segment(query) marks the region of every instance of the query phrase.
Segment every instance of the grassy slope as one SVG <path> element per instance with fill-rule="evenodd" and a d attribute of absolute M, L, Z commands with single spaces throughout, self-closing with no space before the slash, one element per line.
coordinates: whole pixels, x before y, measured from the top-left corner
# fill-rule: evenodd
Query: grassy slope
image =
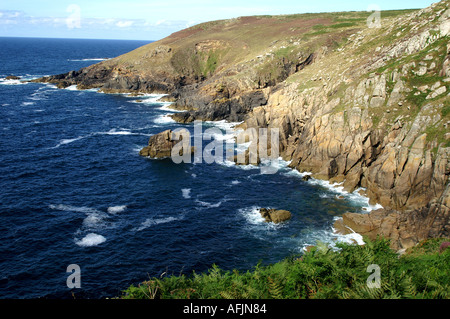
<path fill-rule="evenodd" d="M 306 52 L 313 52 L 322 45 L 336 45 L 345 40 L 348 35 L 366 27 L 368 12 L 341 12 L 335 13 L 300 14 L 278 16 L 263 16 L 243 17 L 227 20 L 222 20 L 204 23 L 177 32 L 163 39 L 147 45 L 111 60 L 103 62 L 104 65 L 113 65 L 118 63 L 123 68 L 138 73 L 155 73 L 155 71 L 163 71 L 184 76 L 187 70 L 194 71 L 201 75 L 211 75 L 215 72 L 204 72 L 207 68 L 207 64 L 199 60 L 198 53 L 195 49 L 196 44 L 211 40 L 220 41 L 224 44 L 216 58 L 216 66 L 213 71 L 219 71 L 228 69 L 240 64 L 250 68 L 258 67 L 269 69 L 273 61 L 266 59 L 255 60 L 256 57 L 268 53 L 274 53 L 275 57 L 282 57 L 294 59 L 299 57 L 299 53 Z M 148 54 L 159 46 L 167 46 L 172 49 L 171 53 L 157 58 L 148 58 Z M 405 11 L 388 11 L 382 13 L 389 16 L 405 14 Z M 208 56 L 204 57 L 204 61 L 208 60 L 209 56 L 207 51 Z M 214 53 L 216 49 L 209 52 Z M 283 46 L 287 48 L 280 49 Z"/>

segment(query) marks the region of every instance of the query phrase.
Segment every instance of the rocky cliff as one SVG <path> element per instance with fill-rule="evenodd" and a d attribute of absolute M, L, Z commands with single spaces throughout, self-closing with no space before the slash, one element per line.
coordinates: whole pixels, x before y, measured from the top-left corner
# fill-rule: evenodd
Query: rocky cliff
<path fill-rule="evenodd" d="M 196 119 L 243 121 L 242 128 L 259 127 L 278 128 L 280 132 L 280 149 L 283 157 L 295 170 L 312 172 L 314 177 L 343 183 L 348 192 L 363 187 L 372 203 L 380 203 L 384 209 L 366 214 L 344 214 L 343 226 L 373 237 L 377 234 L 390 237 L 394 248 L 407 248 L 425 237 L 450 236 L 448 178 L 450 171 L 448 159 L 450 150 L 450 94 L 450 8 L 447 0 L 421 10 L 381 11 L 381 23 L 375 26 L 368 23 L 369 12 L 357 12 L 249 17 L 210 22 L 186 29 L 124 55 L 80 70 L 36 80 L 54 83 L 61 87 L 77 84 L 79 88 L 99 88 L 105 92 L 167 92 L 166 99 L 174 102 L 174 106 L 185 111 L 173 115 L 178 122 L 189 123 Z"/>

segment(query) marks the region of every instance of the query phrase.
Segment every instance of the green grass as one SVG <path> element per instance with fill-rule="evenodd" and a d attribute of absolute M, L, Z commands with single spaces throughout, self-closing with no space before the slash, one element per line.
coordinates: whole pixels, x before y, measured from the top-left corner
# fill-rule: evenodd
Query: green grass
<path fill-rule="evenodd" d="M 274 55 L 279 58 L 285 57 L 288 58 L 292 55 L 291 52 L 297 48 L 294 46 L 289 46 L 287 47 L 281 48 L 274 52 Z M 298 52 L 298 49 L 297 50 Z"/>
<path fill-rule="evenodd" d="M 441 110 L 441 113 L 443 117 L 445 117 L 449 115 L 450 113 L 450 104 L 447 104 L 446 106 L 445 104 Z"/>
<path fill-rule="evenodd" d="M 151 278 L 137 286 L 131 285 L 120 298 L 131 299 L 159 298 L 164 299 L 250 299 L 349 299 L 375 299 L 382 298 L 407 299 L 450 298 L 450 278 L 449 274 L 450 248 L 440 251 L 440 244 L 449 239 L 427 239 L 400 257 L 389 246 L 389 241 L 380 238 L 373 242 L 366 239 L 366 244 L 362 246 L 341 243 L 337 244 L 339 250 L 331 249 L 325 244 L 319 244 L 301 256 L 293 256 L 274 264 L 266 266 L 257 265 L 254 269 L 244 272 L 236 271 L 224 271 L 214 264 L 207 272 L 201 273 L 194 272 L 190 275 L 168 276 L 161 278 Z M 368 272 L 368 265 L 377 264 L 380 270 L 380 288 L 369 288 L 367 282 L 372 272 Z"/>

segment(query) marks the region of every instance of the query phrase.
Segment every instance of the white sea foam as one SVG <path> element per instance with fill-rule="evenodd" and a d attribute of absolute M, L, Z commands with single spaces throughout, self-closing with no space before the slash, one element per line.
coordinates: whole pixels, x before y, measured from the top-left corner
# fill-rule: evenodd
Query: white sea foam
<path fill-rule="evenodd" d="M 383 207 L 379 204 L 371 205 L 368 198 L 360 194 L 360 192 L 364 188 L 358 188 L 352 192 L 348 192 L 344 190 L 343 183 L 330 183 L 329 181 L 311 178 L 308 181 L 309 184 L 319 186 L 325 188 L 327 192 L 319 195 L 322 198 L 332 198 L 333 196 L 337 198 L 342 197 L 351 201 L 361 207 L 367 212 L 378 209 Z M 280 158 L 278 162 L 279 169 L 284 175 L 288 176 L 292 176 L 296 177 L 301 178 L 308 175 L 312 175 L 312 172 L 299 172 L 298 170 L 289 168 L 288 166 L 291 162 L 285 161 Z"/>
<path fill-rule="evenodd" d="M 238 144 L 236 146 L 236 150 L 237 154 L 243 153 L 248 149 L 252 142 L 251 141 L 249 142 Z"/>
<path fill-rule="evenodd" d="M 246 165 L 236 165 L 236 163 L 227 159 L 225 159 L 225 160 L 219 163 L 220 164 L 229 167 L 234 167 L 238 169 L 245 170 L 253 170 L 258 169 L 259 171 L 260 167 L 259 166 L 250 164 Z"/>
<path fill-rule="evenodd" d="M 57 204 L 59 205 L 49 205 L 49 208 L 54 209 L 52 210 L 69 211 L 73 212 L 90 213 L 101 213 L 100 211 L 94 208 L 82 206 L 74 206 L 62 204 Z"/>
<path fill-rule="evenodd" d="M 67 87 L 66 86 L 65 90 L 75 91 L 79 90 L 77 88 L 77 85 L 72 85 Z"/>
<path fill-rule="evenodd" d="M 142 149 L 143 148 L 148 145 L 134 145 L 132 149 L 133 154 L 140 153 L 140 152 Z"/>
<path fill-rule="evenodd" d="M 154 123 L 161 124 L 175 123 L 176 121 L 174 120 L 166 114 L 167 115 L 162 115 L 153 120 Z"/>
<path fill-rule="evenodd" d="M 139 227 L 133 229 L 133 231 L 138 232 L 153 226 L 161 224 L 169 223 L 175 221 L 181 220 L 185 217 L 181 216 L 179 217 L 175 217 L 169 216 L 171 217 L 159 218 L 149 218 L 144 221 L 144 223 L 143 221 Z"/>
<path fill-rule="evenodd" d="M 30 106 L 35 104 L 35 102 L 23 102 L 22 101 L 21 106 Z"/>
<path fill-rule="evenodd" d="M 203 138 L 206 140 L 212 140 L 214 139 L 216 141 L 224 141 L 227 143 L 234 143 L 235 134 L 230 133 L 228 134 L 224 134 L 221 132 L 219 133 L 205 133 L 203 134 Z"/>
<path fill-rule="evenodd" d="M 110 131 L 106 132 L 101 132 L 98 134 L 115 135 L 133 135 L 138 133 L 133 133 L 128 130 L 122 130 L 118 131 L 115 129 L 111 129 Z"/>
<path fill-rule="evenodd" d="M 256 225 L 262 225 L 265 223 L 265 219 L 262 216 L 259 211 L 261 207 L 253 206 L 252 207 L 240 209 L 238 210 L 240 214 L 242 214 L 249 224 Z"/>
<path fill-rule="evenodd" d="M 64 211 L 82 213 L 87 214 L 83 221 L 83 227 L 87 229 L 93 229 L 104 228 L 106 224 L 105 225 L 105 220 L 108 216 L 107 214 L 97 209 L 89 207 L 81 206 L 74 206 L 68 205 L 61 204 L 57 205 L 49 205 L 50 209 Z"/>
<path fill-rule="evenodd" d="M 86 217 L 83 221 L 83 225 L 84 227 L 89 229 L 100 228 L 104 227 L 104 220 L 106 217 L 105 213 L 99 212 L 94 212 L 92 213 L 88 213 Z"/>
<path fill-rule="evenodd" d="M 314 185 L 318 185 L 327 189 L 327 191 L 333 193 L 336 198 L 343 198 L 349 200 L 354 203 L 363 208 L 365 212 L 369 212 L 376 209 L 383 208 L 380 204 L 371 205 L 369 202 L 369 198 L 364 196 L 359 193 L 362 189 L 364 192 L 364 188 L 358 188 L 352 192 L 348 192 L 344 190 L 343 183 L 331 183 L 328 181 L 315 179 L 311 178 L 308 182 Z"/>
<path fill-rule="evenodd" d="M 85 136 L 80 136 L 76 138 L 70 139 L 63 139 L 55 146 L 51 148 L 54 149 L 58 148 L 63 145 L 69 144 L 74 142 L 85 138 L 91 136 L 90 134 Z"/>
<path fill-rule="evenodd" d="M 63 139 L 55 146 L 51 148 L 53 149 L 58 148 L 63 145 L 69 144 L 89 137 L 100 135 L 110 135 L 114 136 L 115 135 L 119 136 L 128 135 L 135 135 L 150 136 L 150 134 L 138 133 L 132 132 L 126 129 L 119 129 L 121 130 L 113 129 L 109 130 L 111 131 L 103 132 L 96 132 L 70 139 Z"/>
<path fill-rule="evenodd" d="M 172 104 L 173 104 L 173 102 L 161 101 L 159 100 L 163 97 L 167 95 L 168 94 L 145 94 L 137 98 L 143 102 L 140 103 L 149 104 L 153 104 L 162 105 L 159 109 L 161 110 L 174 112 L 173 111 L 179 112 L 177 111 L 179 110 L 174 110 L 169 108 L 168 106 Z"/>
<path fill-rule="evenodd" d="M 345 243 L 350 244 L 364 245 L 365 243 L 362 236 L 350 229 L 351 233 L 345 235 L 337 233 L 333 227 L 330 227 L 330 229 L 314 230 L 304 236 L 302 247 L 301 247 L 304 252 L 308 246 L 312 246 L 316 245 L 320 242 L 325 244 L 329 247 L 334 250 L 338 250 L 336 244 L 341 242 Z M 335 221 L 343 217 L 337 217 L 333 220 Z"/>
<path fill-rule="evenodd" d="M 28 99 L 36 101 L 44 100 L 48 98 L 48 94 L 55 90 L 52 88 L 50 88 L 46 86 L 42 87 L 41 87 L 38 89 L 28 97 Z"/>
<path fill-rule="evenodd" d="M 229 122 L 225 120 L 222 120 L 218 121 L 206 121 L 203 123 L 208 124 L 217 127 L 223 130 L 228 131 L 234 130 L 236 126 L 243 123 L 242 121 L 240 122 Z"/>
<path fill-rule="evenodd" d="M 125 205 L 122 205 L 118 206 L 112 206 L 107 208 L 107 212 L 114 215 L 115 214 L 124 212 L 127 208 L 127 206 Z"/>
<path fill-rule="evenodd" d="M 238 213 L 247 221 L 247 227 L 253 235 L 260 239 L 265 240 L 265 235 L 267 231 L 275 231 L 280 229 L 286 227 L 286 223 L 280 223 L 266 222 L 265 217 L 264 219 L 260 213 L 260 207 L 256 206 L 246 207 L 247 208 L 238 209 Z"/>
<path fill-rule="evenodd" d="M 237 185 L 241 183 L 241 182 L 237 180 L 234 180 L 230 183 L 233 185 Z"/>
<path fill-rule="evenodd" d="M 23 79 L 20 80 L 12 79 L 0 78 L 0 85 L 24 85 L 28 83 L 29 82 L 23 82 Z"/>
<path fill-rule="evenodd" d="M 308 246 L 316 245 L 320 242 L 325 244 L 333 250 L 337 250 L 336 243 L 343 242 L 353 244 L 363 245 L 364 243 L 363 239 L 361 235 L 352 231 L 350 234 L 344 235 L 336 233 L 334 228 L 330 227 L 329 229 L 305 229 L 301 234 L 301 235 L 294 238 L 281 238 L 275 239 L 281 242 L 289 241 L 289 246 L 297 246 L 299 251 L 305 251 Z M 242 215 L 247 222 L 247 226 L 245 226 L 253 235 L 261 240 L 266 240 L 268 235 L 267 231 L 271 232 L 280 230 L 287 225 L 283 223 L 277 224 L 271 222 L 267 223 L 260 213 L 260 207 L 256 206 L 246 207 L 247 208 L 238 209 L 238 213 Z M 338 217 L 333 220 L 335 220 L 342 217 Z"/>
<path fill-rule="evenodd" d="M 107 132 L 97 132 L 90 134 L 93 135 L 135 135 L 150 136 L 150 134 L 148 134 L 132 132 L 128 129 L 120 128 L 116 129 L 115 127 Z"/>
<path fill-rule="evenodd" d="M 175 112 L 182 112 L 181 110 L 171 109 L 170 106 L 174 102 L 161 101 L 159 100 L 163 97 L 167 95 L 168 94 L 141 94 L 137 96 L 133 95 L 129 93 L 122 93 L 128 97 L 135 99 L 132 103 L 138 103 L 148 105 L 157 105 L 161 106 L 158 109 L 162 111 L 170 112 L 174 113 Z"/>
<path fill-rule="evenodd" d="M 98 245 L 106 241 L 106 238 L 103 236 L 98 234 L 92 233 L 90 233 L 80 240 L 77 240 L 76 243 L 78 246 L 85 247 L 89 247 Z"/>
<path fill-rule="evenodd" d="M 216 203 L 212 203 L 201 201 L 197 199 L 194 201 L 196 202 L 203 207 L 210 208 L 216 208 L 220 206 L 221 206 L 222 202 L 223 201 L 220 201 Z"/>
<path fill-rule="evenodd" d="M 182 192 L 182 194 L 183 198 L 187 199 L 191 198 L 190 194 L 191 190 L 190 188 L 185 188 L 181 190 Z"/>
<path fill-rule="evenodd" d="M 161 104 L 165 104 L 160 107 L 159 106 L 159 110 L 169 112 L 176 113 L 183 112 L 183 110 L 179 110 L 171 108 L 170 109 L 170 104 L 171 106 L 172 102 L 164 102 L 158 101 L 155 103 Z"/>

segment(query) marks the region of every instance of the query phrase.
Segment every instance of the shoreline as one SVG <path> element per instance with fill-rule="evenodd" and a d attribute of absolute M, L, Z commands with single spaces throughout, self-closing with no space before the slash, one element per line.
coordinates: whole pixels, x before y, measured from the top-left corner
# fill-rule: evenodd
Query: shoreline
<path fill-rule="evenodd" d="M 359 236 L 368 236 L 372 239 L 379 235 L 391 239 L 393 248 L 399 251 L 415 245 L 422 237 L 414 235 L 414 230 L 408 230 L 407 237 L 413 231 L 413 239 L 404 238 L 405 236 L 389 229 L 393 227 L 406 227 L 404 226 L 395 226 L 395 223 L 406 223 L 407 228 L 411 228 L 411 220 L 404 221 L 404 216 L 403 211 L 408 212 L 408 207 L 401 211 L 399 211 L 389 208 L 385 208 L 380 204 L 374 203 L 372 199 L 366 192 L 367 188 L 357 187 L 351 192 L 345 191 L 343 185 L 346 180 L 347 176 L 343 176 L 337 183 L 335 178 L 327 178 L 322 174 L 316 174 L 309 172 L 300 172 L 295 165 L 294 167 L 290 167 L 292 174 L 297 174 L 300 176 L 309 175 L 314 177 L 311 182 L 325 187 L 331 191 L 335 192 L 337 196 L 361 196 L 366 203 L 365 212 L 353 213 L 345 213 L 341 216 L 351 217 L 351 221 L 352 227 L 349 226 L 347 217 L 347 228 L 354 228 L 353 232 Z M 141 100 L 136 103 L 145 103 L 145 100 L 150 100 L 150 103 L 159 103 L 163 104 L 160 109 L 171 113 L 164 114 L 153 120 L 155 124 L 164 126 L 177 123 L 170 115 L 180 112 L 185 112 L 180 108 L 175 109 L 169 108 L 173 101 L 158 101 L 172 93 L 154 93 L 130 91 L 126 92 L 104 92 L 97 88 L 72 88 L 68 90 L 76 90 L 91 91 L 104 94 L 117 94 Z M 230 122 L 224 119 L 213 121 L 202 121 L 213 125 L 221 129 L 229 129 L 233 127 L 233 135 L 235 131 L 243 123 L 245 128 L 245 121 L 239 122 Z M 330 231 L 338 233 L 343 236 L 349 235 L 345 229 L 337 227 L 333 224 Z M 421 214 L 414 207 L 410 211 L 414 213 L 412 219 L 413 221 L 417 214 Z M 224 161 L 224 165 L 231 166 L 235 166 L 233 162 L 228 163 Z M 37 81 L 37 83 L 48 85 L 50 83 Z M 241 169 L 248 169 L 245 165 L 239 165 Z M 225 128 L 224 126 L 216 123 L 226 123 Z M 383 227 L 373 226 L 380 223 Z M 366 194 L 359 194 L 361 190 Z M 343 223 L 345 221 L 339 221 L 338 224 Z M 433 203 L 428 203 L 428 207 Z M 367 231 L 367 227 L 372 228 Z"/>
<path fill-rule="evenodd" d="M 301 179 L 307 175 L 311 176 L 307 183 L 312 186 L 323 187 L 329 192 L 335 194 L 336 200 L 345 198 L 350 201 L 357 202 L 361 210 L 358 214 L 368 214 L 372 211 L 384 208 L 379 204 L 370 204 L 370 199 L 366 194 L 361 194 L 361 190 L 365 193 L 365 189 L 360 187 L 352 192 L 344 190 L 343 182 L 333 182 L 329 179 L 315 178 L 313 172 L 300 172 L 297 168 L 289 167 L 290 161 L 283 160 L 280 156 L 277 160 L 278 167 L 289 171 L 283 174 L 293 175 Z M 160 93 L 122 92 L 103 92 L 99 89 L 95 88 L 87 89 L 79 89 L 75 84 L 62 89 L 64 90 L 75 91 L 85 91 L 103 94 L 121 95 L 130 98 L 137 99 L 133 103 L 154 104 L 162 104 L 160 109 L 167 112 L 174 112 L 161 115 L 152 121 L 163 126 L 178 123 L 169 116 L 185 110 L 169 108 L 173 102 L 159 101 L 170 94 Z M 347 232 L 343 232 L 335 227 L 337 222 L 342 221 L 342 216 L 333 218 L 334 221 L 329 230 L 325 229 L 326 234 L 325 236 L 328 240 L 328 244 L 333 244 L 340 241 L 355 243 L 362 246 L 364 243 L 362 235 L 357 232 L 353 231 L 350 227 L 346 226 L 351 231 Z M 224 119 L 215 121 L 203 121 L 201 122 L 216 127 L 225 132 L 223 134 L 224 139 L 235 139 L 240 129 L 239 126 L 245 121 L 237 122 L 230 122 Z M 264 163 L 256 165 L 251 164 L 245 165 L 238 165 L 226 159 L 220 165 L 244 170 L 257 168 Z M 240 144 L 235 143 L 235 150 L 239 152 L 244 152 L 248 147 L 248 143 Z M 315 245 L 316 243 L 303 244 L 302 251 L 306 251 L 306 247 Z M 55 89 L 59 89 L 54 83 L 38 83 L 40 84 L 53 86 Z M 24 81 L 17 84 L 25 84 L 30 81 Z M 165 121 L 166 118 L 171 120 Z"/>
<path fill-rule="evenodd" d="M 343 182 L 333 182 L 328 180 L 311 177 L 306 183 L 312 186 L 324 187 L 327 191 L 335 194 L 335 199 L 346 199 L 357 203 L 361 209 L 360 214 L 367 214 L 374 210 L 384 208 L 379 204 L 370 204 L 370 198 L 361 192 L 365 193 L 365 189 L 360 187 L 351 192 L 344 190 Z M 327 244 L 334 246 L 334 242 L 340 242 L 355 243 L 359 245 L 365 245 L 362 235 L 354 231 L 350 227 L 345 226 L 348 230 L 345 232 L 336 228 L 336 224 L 344 218 L 341 216 L 336 216 L 332 225 L 329 230 L 323 229 L 327 233 L 328 240 Z M 207 123 L 225 131 L 222 137 L 228 137 L 233 140 L 237 137 L 239 130 L 238 126 L 244 122 L 230 122 L 226 120 L 220 120 L 216 121 L 202 121 L 202 123 Z M 164 116 L 169 116 L 177 112 L 182 112 L 183 110 L 169 108 L 173 102 L 158 101 L 169 94 L 150 94 L 146 93 L 141 96 L 146 97 L 152 97 L 151 103 L 164 103 L 163 109 L 172 113 Z M 313 175 L 313 172 L 301 172 L 295 168 L 289 167 L 290 161 L 286 161 L 279 157 L 276 162 L 280 169 L 288 169 L 287 175 L 297 175 L 300 179 L 307 175 Z M 241 169 L 250 169 L 257 168 L 263 164 L 255 165 L 251 164 L 245 165 L 237 165 L 233 162 L 226 160 L 220 165 Z M 235 151 L 239 152 L 244 152 L 248 146 L 247 144 L 245 149 L 239 149 L 240 144 L 235 143 Z M 317 244 L 308 243 L 303 245 L 302 251 L 306 251 L 308 246 Z M 144 100 L 138 103 L 145 103 Z"/>

